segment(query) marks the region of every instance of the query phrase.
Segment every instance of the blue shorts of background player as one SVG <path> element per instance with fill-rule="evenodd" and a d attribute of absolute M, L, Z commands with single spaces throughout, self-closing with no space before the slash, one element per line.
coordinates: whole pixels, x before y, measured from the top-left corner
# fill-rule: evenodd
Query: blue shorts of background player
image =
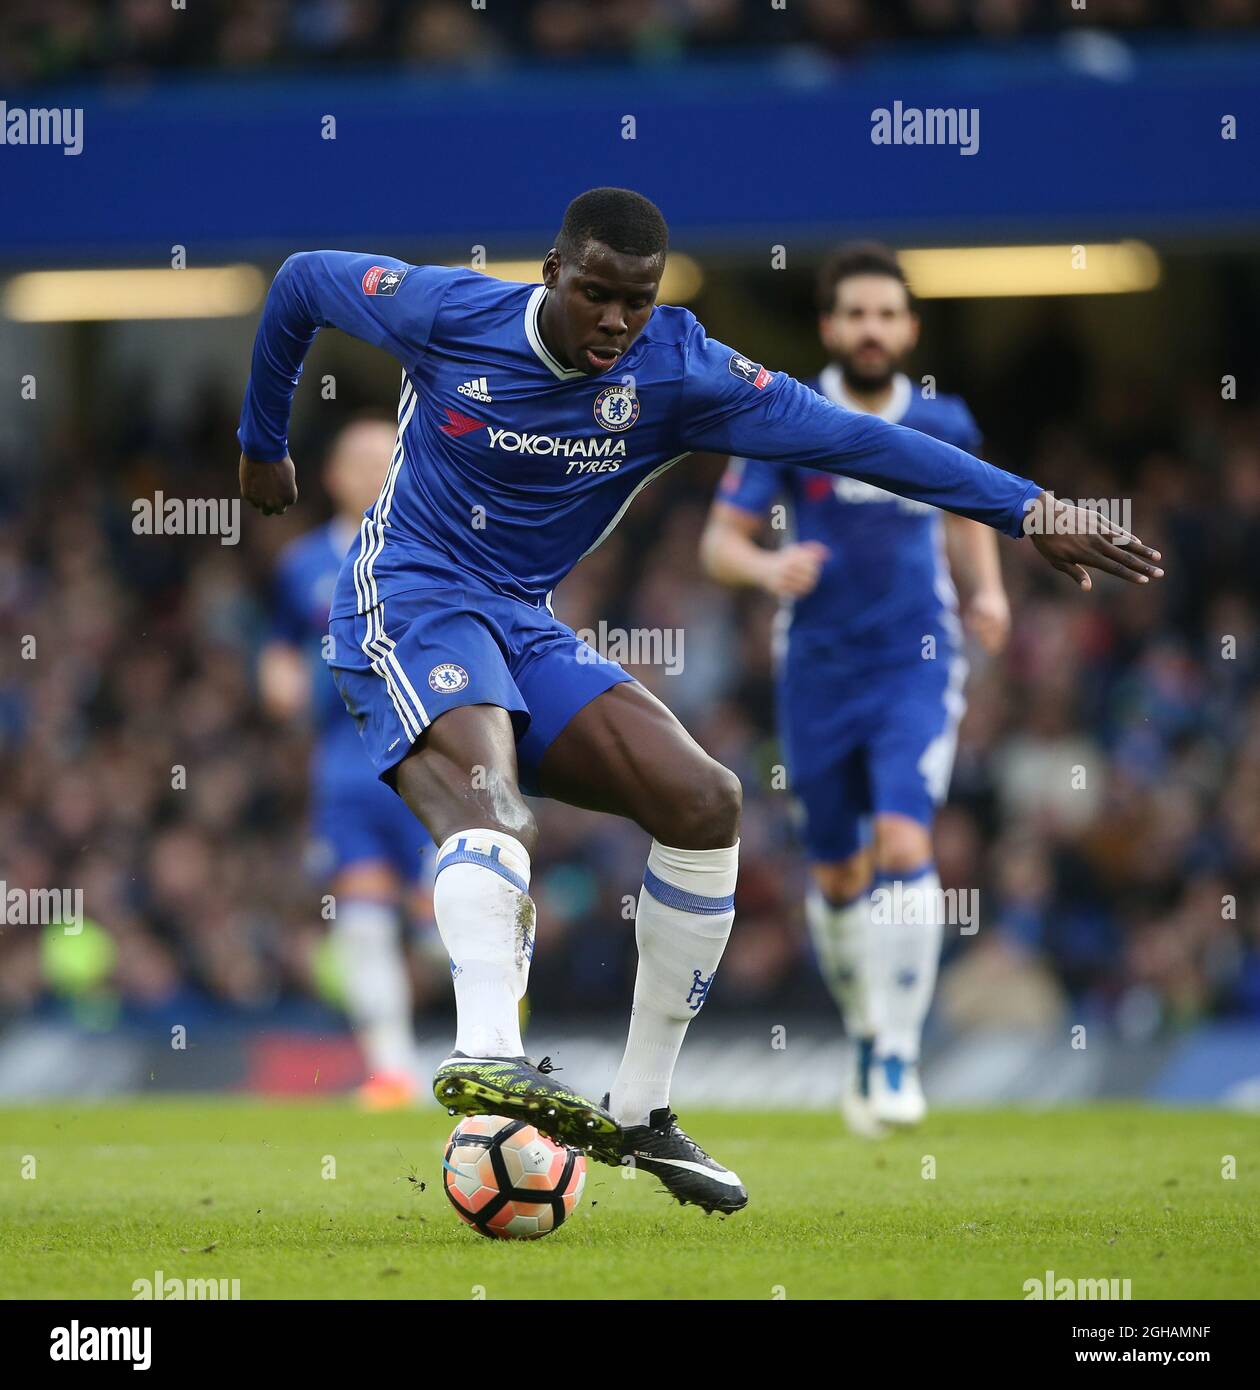
<path fill-rule="evenodd" d="M 583 706 L 613 686 L 633 679 L 623 668 L 601 656 L 547 610 L 479 586 L 454 587 L 450 585 L 414 589 L 391 597 L 363 614 L 330 620 L 333 652 L 328 665 L 380 778 L 386 779 L 436 717 L 453 708 L 482 704 L 501 706 L 511 714 L 516 734 L 520 787 L 529 794 L 540 795 L 539 766 L 549 746 Z"/>
<path fill-rule="evenodd" d="M 416 886 L 424 880 L 424 852 L 418 848 L 416 820 L 402 801 L 373 777 L 369 769 L 366 776 L 356 782 L 314 786 L 310 814 L 309 871 L 320 881 L 331 881 L 349 867 L 367 863 L 386 864 L 395 872 L 401 885 Z M 361 749 L 356 746 L 352 753 L 368 767 Z"/>
<path fill-rule="evenodd" d="M 778 696 L 779 723 L 790 788 L 803 813 L 802 838 L 811 861 L 825 864 L 844 861 L 871 843 L 871 823 L 874 815 L 901 814 L 929 829 L 947 793 L 956 747 L 958 725 L 965 708 L 966 659 L 956 654 L 940 660 L 906 662 L 881 672 L 829 672 L 813 662 L 788 658 L 780 672 Z"/>

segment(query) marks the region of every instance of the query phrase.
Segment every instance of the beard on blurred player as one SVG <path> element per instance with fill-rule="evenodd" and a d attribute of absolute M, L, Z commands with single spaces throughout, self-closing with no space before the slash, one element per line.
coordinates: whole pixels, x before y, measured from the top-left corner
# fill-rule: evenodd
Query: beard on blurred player
<path fill-rule="evenodd" d="M 847 249 L 845 261 L 832 263 L 845 272 L 833 285 L 819 315 L 819 336 L 833 363 L 842 371 L 846 389 L 868 409 L 878 409 L 891 389 L 893 379 L 919 340 L 920 322 L 903 279 L 889 272 L 895 263 L 884 249 L 874 245 Z"/>

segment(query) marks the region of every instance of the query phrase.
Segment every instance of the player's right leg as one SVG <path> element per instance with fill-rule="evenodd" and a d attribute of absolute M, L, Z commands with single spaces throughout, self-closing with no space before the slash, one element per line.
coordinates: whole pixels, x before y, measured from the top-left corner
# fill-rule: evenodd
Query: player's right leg
<path fill-rule="evenodd" d="M 337 684 L 378 768 L 428 830 L 437 846 L 433 898 L 436 925 L 450 956 L 458 1019 L 456 1048 L 435 1076 L 435 1096 L 452 1111 L 496 1113 L 528 1121 L 558 1140 L 610 1154 L 620 1141 L 619 1127 L 599 1105 L 557 1083 L 545 1067 L 524 1057 L 518 1018 L 534 944 L 534 906 L 529 894 L 530 865 L 538 832 L 518 786 L 514 719 L 527 711 L 507 669 L 494 625 L 446 592 L 420 591 L 390 600 L 388 620 L 383 610 L 331 623 Z"/>
<path fill-rule="evenodd" d="M 451 959 L 458 1019 L 455 1049 L 434 1075 L 434 1094 L 449 1110 L 466 1113 L 491 1113 L 526 1120 L 558 1140 L 610 1155 L 620 1130 L 603 1107 L 553 1080 L 545 1058 L 537 1064 L 524 1056 L 518 1016 L 534 948 L 535 908 L 528 892 L 531 857 L 537 842 L 537 826 L 517 784 L 514 728 L 506 710 L 492 705 L 454 708 L 436 720 L 395 771 L 397 790 L 438 843 L 433 905 L 438 928 Z"/>

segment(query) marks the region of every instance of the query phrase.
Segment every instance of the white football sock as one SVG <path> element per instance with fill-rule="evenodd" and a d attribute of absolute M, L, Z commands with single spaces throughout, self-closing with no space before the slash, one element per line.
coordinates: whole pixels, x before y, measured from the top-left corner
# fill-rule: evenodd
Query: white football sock
<path fill-rule="evenodd" d="M 530 858 L 522 843 L 506 833 L 487 829 L 470 829 L 451 836 L 438 848 L 433 896 L 434 916 L 450 959 L 457 1009 L 456 1050 L 474 1058 L 522 1055 L 518 1004 L 525 993 L 534 944 L 535 908 L 529 894 Z"/>
<path fill-rule="evenodd" d="M 610 1111 L 624 1126 L 646 1124 L 651 1111 L 668 1105 L 671 1080 L 687 1026 L 703 1004 L 732 928 L 739 847 L 695 851 L 670 848 L 653 841 L 636 912 L 636 939 L 639 955 L 629 1036 L 610 1098 Z"/>
<path fill-rule="evenodd" d="M 923 1024 L 931 1004 L 943 936 L 944 900 L 935 867 L 930 865 L 912 878 L 900 879 L 881 874 L 877 878 L 871 907 L 871 1005 L 875 1028 L 877 1057 L 895 1056 L 912 1063 L 918 1060 Z"/>
<path fill-rule="evenodd" d="M 412 1072 L 414 1063 L 410 983 L 401 938 L 401 924 L 397 908 L 365 897 L 340 901 L 333 925 L 333 947 L 343 978 L 347 1012 L 371 1074 L 387 1071 Z"/>
<path fill-rule="evenodd" d="M 806 919 L 822 976 L 841 1012 L 848 1037 L 856 1039 L 872 1036 L 873 1028 L 870 1006 L 870 952 L 869 944 L 871 900 L 869 888 L 844 904 L 832 904 L 814 884 L 806 897 Z"/>

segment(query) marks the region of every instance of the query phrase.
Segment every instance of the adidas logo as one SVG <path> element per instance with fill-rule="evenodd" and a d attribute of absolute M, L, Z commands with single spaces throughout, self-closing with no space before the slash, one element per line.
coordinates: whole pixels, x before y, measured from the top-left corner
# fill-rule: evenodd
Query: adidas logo
<path fill-rule="evenodd" d="M 487 379 L 482 377 L 462 383 L 457 389 L 460 394 L 483 403 L 492 403 L 492 397 L 488 391 Z"/>

